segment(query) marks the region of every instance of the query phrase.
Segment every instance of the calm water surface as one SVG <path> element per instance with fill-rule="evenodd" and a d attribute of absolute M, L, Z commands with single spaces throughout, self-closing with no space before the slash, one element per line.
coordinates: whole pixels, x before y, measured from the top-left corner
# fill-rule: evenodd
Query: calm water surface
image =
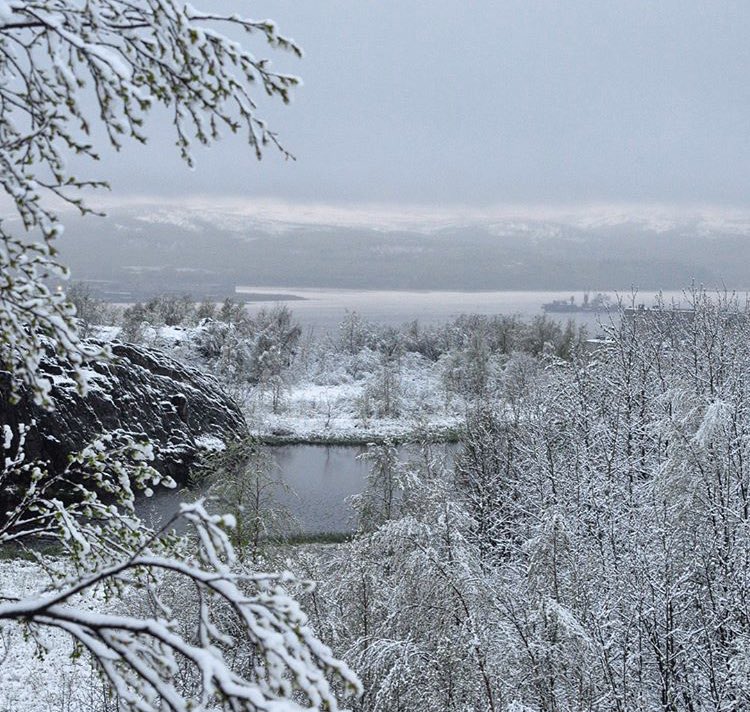
<path fill-rule="evenodd" d="M 357 528 L 349 498 L 364 491 L 369 464 L 358 457 L 367 449 L 362 446 L 289 445 L 267 448 L 275 461 L 275 476 L 287 486 L 288 490 L 280 487 L 276 494 L 278 503 L 291 514 L 299 531 L 308 534 L 327 532 L 349 532 Z M 163 490 L 150 499 L 141 502 L 139 514 L 148 522 L 155 524 L 164 521 L 176 511 L 180 502 L 198 496 L 183 490 L 177 491 Z M 458 446 L 454 444 L 433 445 L 434 454 L 450 460 L 457 453 Z M 417 450 L 407 447 L 399 450 L 404 460 L 418 457 Z"/>
<path fill-rule="evenodd" d="M 302 326 L 323 330 L 335 329 L 348 311 L 354 311 L 371 321 L 392 325 L 399 324 L 417 319 L 424 323 L 444 322 L 462 314 L 474 313 L 486 315 L 501 314 L 517 314 L 528 318 L 543 314 L 542 304 L 556 300 L 569 300 L 573 295 L 579 305 L 583 300 L 583 292 L 515 291 L 494 291 L 476 292 L 454 291 L 403 291 L 294 288 L 271 288 L 256 286 L 237 287 L 237 292 L 260 292 L 279 295 L 281 304 L 285 294 L 304 298 L 286 302 Z M 610 318 L 607 314 L 572 313 L 552 315 L 557 319 L 564 320 L 571 318 L 596 330 L 597 320 Z M 621 297 L 625 306 L 631 306 L 632 293 L 607 292 L 613 304 Z M 636 303 L 653 304 L 656 293 L 651 291 L 637 293 Z M 664 297 L 668 302 L 674 300 L 678 303 L 684 299 L 682 292 L 663 292 Z M 248 309 L 253 312 L 268 306 L 268 302 L 248 304 Z"/>

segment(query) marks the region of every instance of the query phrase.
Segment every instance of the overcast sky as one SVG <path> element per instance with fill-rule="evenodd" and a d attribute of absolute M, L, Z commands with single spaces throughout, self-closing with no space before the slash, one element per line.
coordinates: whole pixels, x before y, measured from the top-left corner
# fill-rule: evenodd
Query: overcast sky
<path fill-rule="evenodd" d="M 305 48 L 304 60 L 278 54 L 276 66 L 304 79 L 292 105 L 264 111 L 298 161 L 286 163 L 272 153 L 259 165 L 236 136 L 199 155 L 196 172 L 180 166 L 164 121 L 151 122 L 152 143 L 146 150 L 133 146 L 98 167 L 112 179 L 115 195 L 171 196 L 197 194 L 329 203 L 434 204 L 573 203 L 610 202 L 750 204 L 750 2 L 679 0 L 640 1 L 562 0 L 280 0 L 220 3 L 257 17 L 271 17 Z"/>

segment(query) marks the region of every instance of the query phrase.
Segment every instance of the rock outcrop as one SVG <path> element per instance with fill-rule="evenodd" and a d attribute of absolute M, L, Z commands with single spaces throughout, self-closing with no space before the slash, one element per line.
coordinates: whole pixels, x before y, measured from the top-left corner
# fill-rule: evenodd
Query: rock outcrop
<path fill-rule="evenodd" d="M 41 369 L 53 383 L 51 395 L 56 408 L 47 411 L 33 404 L 29 397 L 22 397 L 18 404 L 11 404 L 8 379 L 0 381 L 0 429 L 7 425 L 17 434 L 19 424 L 32 424 L 25 443 L 26 460 L 43 460 L 54 471 L 64 468 L 69 453 L 78 451 L 98 436 L 118 429 L 152 441 L 156 455 L 155 468 L 179 481 L 184 481 L 191 464 L 202 449 L 214 448 L 222 441 L 242 436 L 247 432 L 242 412 L 223 392 L 218 382 L 212 377 L 176 361 L 159 350 L 115 342 L 111 347 L 114 359 L 87 364 L 89 388 L 85 397 L 78 394 L 68 366 L 52 355 L 44 359 Z M 15 436 L 6 456 L 11 455 L 18 442 Z"/>

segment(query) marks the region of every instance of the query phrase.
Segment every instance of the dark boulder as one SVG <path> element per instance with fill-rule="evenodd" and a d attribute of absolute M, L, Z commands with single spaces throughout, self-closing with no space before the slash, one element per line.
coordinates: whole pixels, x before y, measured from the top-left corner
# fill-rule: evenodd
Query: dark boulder
<path fill-rule="evenodd" d="M 31 425 L 25 444 L 26 461 L 39 460 L 47 462 L 51 472 L 63 470 L 70 453 L 80 450 L 97 437 L 105 433 L 120 430 L 151 441 L 156 455 L 155 467 L 162 473 L 184 482 L 191 464 L 202 449 L 214 447 L 220 442 L 246 435 L 246 424 L 240 410 L 224 393 L 213 377 L 178 362 L 158 350 L 129 344 L 113 343 L 111 360 L 86 364 L 89 388 L 85 396 L 78 395 L 69 366 L 51 354 L 44 359 L 41 370 L 53 384 L 51 394 L 55 407 L 50 412 L 36 406 L 28 396 L 23 396 L 18 404 L 11 404 L 9 378 L 0 379 L 0 429 L 7 433 L 6 424 L 17 434 L 19 424 Z M 4 456 L 12 456 L 17 445 L 16 435 Z"/>

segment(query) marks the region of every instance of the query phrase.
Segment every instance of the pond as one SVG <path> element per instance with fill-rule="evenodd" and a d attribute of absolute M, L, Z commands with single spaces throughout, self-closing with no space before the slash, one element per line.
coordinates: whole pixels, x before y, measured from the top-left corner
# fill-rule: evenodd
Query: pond
<path fill-rule="evenodd" d="M 274 477 L 287 485 L 276 489 L 275 497 L 279 505 L 291 515 L 294 527 L 303 534 L 330 533 L 347 533 L 357 528 L 349 498 L 364 491 L 369 464 L 358 457 L 367 449 L 363 446 L 302 445 L 269 446 L 266 451 L 274 458 Z M 195 495 L 184 490 L 164 490 L 139 504 L 139 512 L 144 520 L 155 525 L 172 515 L 181 501 L 189 501 Z M 455 454 L 459 446 L 455 444 L 433 445 L 435 454 L 450 460 Z M 405 460 L 416 458 L 419 452 L 413 446 L 400 447 L 400 456 Z"/>

